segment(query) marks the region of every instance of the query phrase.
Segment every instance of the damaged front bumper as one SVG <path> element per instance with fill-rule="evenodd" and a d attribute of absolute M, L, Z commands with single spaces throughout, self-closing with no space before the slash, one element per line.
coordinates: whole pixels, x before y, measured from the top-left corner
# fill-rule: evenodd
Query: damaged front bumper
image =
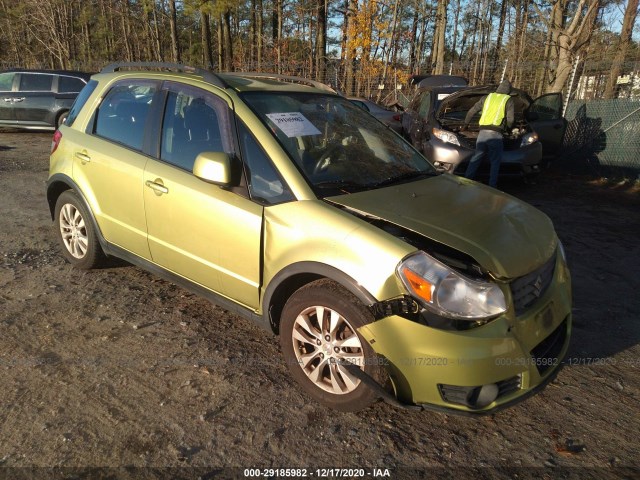
<path fill-rule="evenodd" d="M 464 331 L 436 329 L 396 314 L 386 317 L 360 328 L 359 332 L 383 360 L 393 384 L 397 401 L 402 404 L 457 413 L 490 413 L 529 397 L 540 390 L 555 377 L 567 352 L 571 330 L 571 289 L 569 273 L 564 262 L 558 259 L 553 280 L 546 292 L 525 312 L 518 316 L 512 311 L 484 325 Z"/>

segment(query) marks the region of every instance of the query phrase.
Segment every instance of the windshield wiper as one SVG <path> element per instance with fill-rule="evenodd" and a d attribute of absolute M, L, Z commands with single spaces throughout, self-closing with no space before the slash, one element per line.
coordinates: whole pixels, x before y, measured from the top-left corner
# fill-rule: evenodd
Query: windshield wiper
<path fill-rule="evenodd" d="M 330 180 L 319 182 L 314 184 L 314 187 L 320 188 L 343 189 L 343 188 L 350 189 L 364 189 L 369 187 L 360 183 L 347 180 Z"/>
<path fill-rule="evenodd" d="M 385 186 L 397 183 L 404 181 L 426 176 L 435 176 L 439 173 L 432 171 L 414 171 L 412 172 L 408 172 L 403 174 L 388 178 L 377 183 L 372 186 L 377 187 Z"/>

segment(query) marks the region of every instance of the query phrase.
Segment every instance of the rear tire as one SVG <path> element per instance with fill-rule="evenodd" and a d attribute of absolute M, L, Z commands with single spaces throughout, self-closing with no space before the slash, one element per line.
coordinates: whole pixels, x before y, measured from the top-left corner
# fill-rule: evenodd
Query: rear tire
<path fill-rule="evenodd" d="M 60 126 L 64 123 L 68 116 L 69 111 L 64 111 L 66 112 L 61 113 L 58 117 L 56 125 L 56 128 L 60 128 Z"/>
<path fill-rule="evenodd" d="M 56 202 L 54 220 L 58 240 L 62 248 L 62 252 L 66 260 L 75 267 L 81 269 L 89 269 L 97 267 L 104 262 L 105 256 L 101 248 L 90 216 L 83 203 L 74 191 L 68 190 L 60 195 Z"/>
<path fill-rule="evenodd" d="M 280 328 L 280 341 L 283 354 L 291 374 L 306 393 L 321 404 L 340 411 L 356 411 L 366 408 L 376 400 L 379 395 L 336 362 L 349 361 L 358 366 L 381 385 L 386 374 L 375 353 L 363 337 L 356 330 L 374 320 L 371 313 L 356 297 L 336 283 L 329 280 L 318 280 L 299 289 L 289 298 L 282 312 Z"/>

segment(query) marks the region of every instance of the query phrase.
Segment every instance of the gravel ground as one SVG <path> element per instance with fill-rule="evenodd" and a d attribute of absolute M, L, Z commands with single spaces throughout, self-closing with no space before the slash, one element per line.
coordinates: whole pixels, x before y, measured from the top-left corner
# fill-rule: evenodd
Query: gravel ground
<path fill-rule="evenodd" d="M 520 478 L 544 476 L 551 478 L 631 478 L 640 476 L 638 448 L 640 383 L 640 245 L 640 194 L 633 183 L 612 184 L 550 174 L 542 176 L 536 185 L 506 184 L 506 191 L 537 206 L 551 217 L 566 248 L 574 282 L 574 328 L 568 364 L 541 394 L 495 415 L 470 418 L 430 412 L 405 411 L 380 403 L 360 413 L 336 413 L 312 403 L 290 379 L 280 354 L 277 339 L 248 322 L 138 268 L 114 262 L 110 267 L 87 272 L 74 271 L 59 254 L 45 197 L 51 134 L 0 130 L 0 386 L 0 476 L 69 475 L 83 471 L 86 477 L 119 478 L 150 476 L 191 477 L 244 476 L 243 468 L 305 468 L 316 477 L 315 467 L 365 468 L 371 474 L 373 466 L 389 470 L 391 478 L 413 477 L 419 473 L 447 478 Z"/>

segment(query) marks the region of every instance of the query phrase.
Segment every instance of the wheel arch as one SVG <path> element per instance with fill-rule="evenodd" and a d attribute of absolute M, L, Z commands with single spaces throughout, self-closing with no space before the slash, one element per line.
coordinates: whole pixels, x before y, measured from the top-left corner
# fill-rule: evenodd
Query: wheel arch
<path fill-rule="evenodd" d="M 59 121 L 61 117 L 65 114 L 68 114 L 70 110 L 68 107 L 64 107 L 60 109 L 55 113 L 54 121 L 54 125 L 53 123 L 54 128 L 59 128 Z"/>
<path fill-rule="evenodd" d="M 318 262 L 306 261 L 292 264 L 277 273 L 269 283 L 263 298 L 263 315 L 274 333 L 278 335 L 281 313 L 289 297 L 298 289 L 314 281 L 322 279 L 328 279 L 335 282 L 357 297 L 364 305 L 368 306 L 377 302 L 376 298 L 353 278 L 335 267 Z"/>
<path fill-rule="evenodd" d="M 55 219 L 55 206 L 60 195 L 66 191 L 71 190 L 75 193 L 89 214 L 90 219 L 98 238 L 99 243 L 104 252 L 107 253 L 108 247 L 107 243 L 104 238 L 94 215 L 93 211 L 90 206 L 78 185 L 69 177 L 63 174 L 55 174 L 48 180 L 47 191 L 47 200 L 49 207 L 52 221 Z"/>

